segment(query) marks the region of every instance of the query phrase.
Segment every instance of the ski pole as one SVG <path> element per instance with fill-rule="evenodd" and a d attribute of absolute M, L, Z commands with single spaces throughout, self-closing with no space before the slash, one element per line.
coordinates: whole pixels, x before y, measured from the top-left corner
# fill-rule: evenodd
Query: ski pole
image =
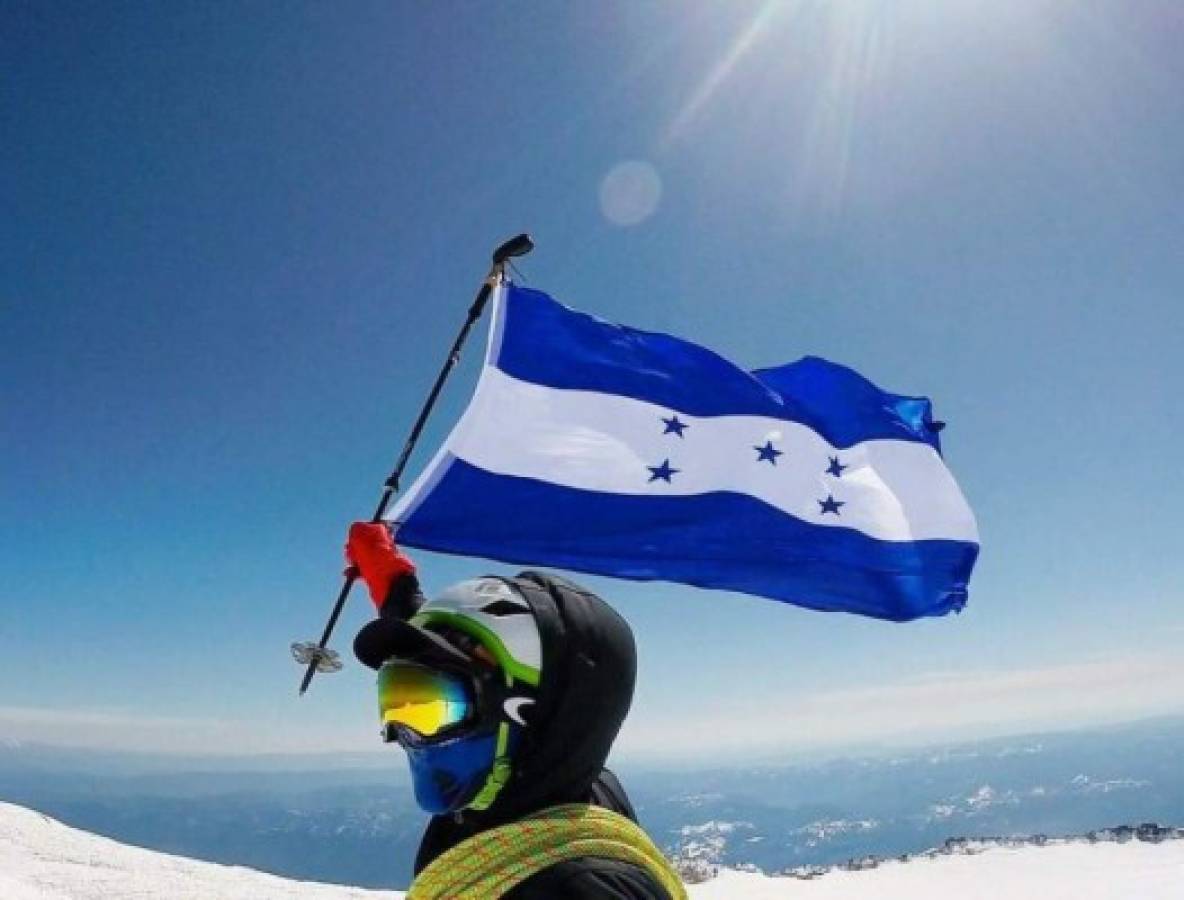
<path fill-rule="evenodd" d="M 502 282 L 506 263 L 509 259 L 526 255 L 535 247 L 528 234 L 520 234 L 498 246 L 492 255 L 492 266 L 476 295 L 463 324 L 400 453 L 393 470 L 383 483 L 383 491 L 370 521 L 376 523 L 381 521 L 393 497 L 397 494 L 405 467 L 449 375 L 459 361 L 461 350 L 472 328 L 482 314 L 493 289 Z M 302 642 L 293 644 L 291 650 L 297 662 L 307 665 L 299 691 L 303 697 L 317 672 L 335 672 L 342 668 L 337 654 L 326 647 L 358 574 L 356 568 L 350 567 L 345 573 L 343 582 L 319 642 L 315 644 Z"/>

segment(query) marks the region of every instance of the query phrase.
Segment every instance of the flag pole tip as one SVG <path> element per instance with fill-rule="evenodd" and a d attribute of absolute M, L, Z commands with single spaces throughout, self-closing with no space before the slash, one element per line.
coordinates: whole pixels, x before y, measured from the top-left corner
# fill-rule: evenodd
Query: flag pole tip
<path fill-rule="evenodd" d="M 492 255 L 492 260 L 495 265 L 503 264 L 509 259 L 526 255 L 534 249 L 534 242 L 528 234 L 522 233 L 506 241 L 497 248 Z"/>

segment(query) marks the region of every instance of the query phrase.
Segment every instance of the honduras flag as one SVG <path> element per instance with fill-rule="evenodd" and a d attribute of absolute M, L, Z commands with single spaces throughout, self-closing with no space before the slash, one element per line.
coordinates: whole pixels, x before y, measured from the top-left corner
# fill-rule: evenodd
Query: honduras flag
<path fill-rule="evenodd" d="M 843 611 L 900 621 L 962 609 L 979 544 L 974 516 L 943 461 L 929 400 L 886 393 L 850 369 L 811 356 L 777 368 L 746 372 L 706 348 L 666 335 L 633 330 L 573 311 L 540 292 L 507 284 L 494 295 L 494 319 L 482 375 L 467 410 L 429 466 L 388 514 L 400 543 L 419 548 L 640 580 L 659 579 L 762 596 L 820 610 Z"/>

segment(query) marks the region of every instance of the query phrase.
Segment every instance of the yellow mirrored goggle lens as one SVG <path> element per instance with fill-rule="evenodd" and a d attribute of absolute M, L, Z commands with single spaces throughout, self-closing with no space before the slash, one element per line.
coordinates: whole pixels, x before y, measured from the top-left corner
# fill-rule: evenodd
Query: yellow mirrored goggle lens
<path fill-rule="evenodd" d="M 384 725 L 394 724 L 406 726 L 424 737 L 431 737 L 452 726 L 463 722 L 473 709 L 471 694 L 462 678 L 449 674 L 406 663 L 387 663 L 380 668 L 378 675 L 378 689 L 380 714 Z"/>

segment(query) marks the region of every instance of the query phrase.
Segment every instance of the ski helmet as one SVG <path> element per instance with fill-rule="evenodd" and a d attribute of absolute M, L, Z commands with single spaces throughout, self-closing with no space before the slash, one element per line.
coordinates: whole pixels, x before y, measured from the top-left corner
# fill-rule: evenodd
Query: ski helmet
<path fill-rule="evenodd" d="M 542 642 L 533 612 L 523 596 L 506 580 L 485 576 L 458 583 L 422 605 L 409 621 L 383 617 L 366 625 L 355 639 L 355 652 L 361 661 L 375 669 L 391 658 L 481 677 L 482 689 L 477 692 L 482 707 L 471 728 L 439 740 L 400 740 L 408 755 L 417 802 L 426 811 L 437 814 L 465 809 L 484 810 L 492 804 L 512 773 L 512 755 L 528 722 L 541 676 Z"/>

